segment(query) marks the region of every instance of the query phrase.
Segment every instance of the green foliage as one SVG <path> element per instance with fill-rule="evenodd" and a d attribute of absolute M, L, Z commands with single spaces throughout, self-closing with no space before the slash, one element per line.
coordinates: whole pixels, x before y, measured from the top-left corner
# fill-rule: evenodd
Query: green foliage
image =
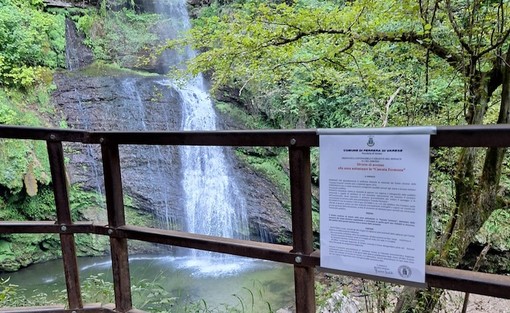
<path fill-rule="evenodd" d="M 38 184 L 47 185 L 50 181 L 50 174 L 48 157 L 44 141 L 18 140 L 0 139 L 0 185 L 14 193 L 21 191 L 25 187 L 30 187 L 30 194 L 35 195 Z M 43 118 L 44 114 L 53 113 L 53 109 L 49 99 L 49 94 L 51 90 L 51 85 L 40 85 L 36 88 L 23 92 L 12 90 L 0 90 L 0 124 L 16 125 L 37 126 L 47 125 Z"/>
<path fill-rule="evenodd" d="M 4 5 L 0 6 L 0 85 L 18 88 L 28 88 L 44 80 L 47 69 L 60 67 L 65 64 L 65 19 L 63 15 L 54 15 L 41 11 L 41 0 L 34 0 L 30 2 L 22 1 L 11 1 L 3 0 Z"/>
<path fill-rule="evenodd" d="M 43 152 L 45 148 L 44 142 L 26 141 L 4 139 L 0 139 L 0 184 L 11 190 L 12 192 L 17 193 L 24 187 L 24 180 L 27 175 L 31 175 L 39 182 L 43 184 L 48 184 L 50 179 L 49 169 L 49 165 L 47 157 L 47 153 Z"/>
<path fill-rule="evenodd" d="M 133 282 L 131 288 L 133 300 L 133 305 L 138 309 L 153 312 L 171 312 L 168 309 L 174 306 L 176 299 L 170 296 L 168 292 L 154 281 L 146 280 L 141 280 L 137 282 Z M 82 286 L 82 291 L 84 302 L 89 303 L 98 303 L 105 304 L 114 303 L 114 288 L 113 284 L 110 280 L 105 278 L 103 272 L 96 275 L 91 275 L 86 278 Z"/>
<path fill-rule="evenodd" d="M 46 306 L 54 304 L 62 304 L 67 302 L 67 294 L 65 290 L 54 290 L 50 295 L 43 293 L 36 294 L 31 296 L 27 296 L 25 290 L 19 286 L 9 283 L 9 279 L 3 280 L 0 279 L 0 307 L 15 307 L 38 306 Z M 103 274 L 96 275 L 92 275 L 86 278 L 81 286 L 82 296 L 85 303 L 113 303 L 114 296 L 113 291 L 113 284 L 107 281 L 102 278 Z"/>
<path fill-rule="evenodd" d="M 252 115 L 254 114 L 249 114 L 244 110 L 231 104 L 226 102 L 216 101 L 215 103 L 215 107 L 218 111 L 227 115 L 243 125 L 243 127 L 250 129 L 257 129 L 270 128 L 266 121 L 260 116 Z"/>
<path fill-rule="evenodd" d="M 133 294 L 134 306 L 139 309 L 152 312 L 171 312 L 170 308 L 172 308 L 177 304 L 178 298 L 170 296 L 172 295 L 160 285 L 153 281 L 147 280 L 141 280 L 133 285 L 131 289 Z"/>
<path fill-rule="evenodd" d="M 99 303 L 103 304 L 114 303 L 114 287 L 112 282 L 108 281 L 103 278 L 104 274 L 101 273 L 96 275 L 91 275 L 86 278 L 82 286 L 82 294 L 84 302 L 89 303 Z"/>
<path fill-rule="evenodd" d="M 0 305 L 3 307 L 8 307 L 13 305 L 10 303 L 10 299 L 15 299 L 16 297 L 16 290 L 18 286 L 9 283 L 9 279 L 1 279 L 0 277 Z"/>
<path fill-rule="evenodd" d="M 15 234 L 11 235 L 4 235 L 0 237 L 0 252 L 2 252 L 0 260 L 2 270 L 7 271 L 16 271 L 21 267 L 25 267 L 31 264 L 52 259 L 60 255 L 60 251 L 56 248 L 60 247 L 58 236 L 53 234 L 47 234 L 43 235 L 37 234 Z"/>
<path fill-rule="evenodd" d="M 170 48 L 188 44 L 203 52 L 188 63 L 188 73 L 212 72 L 213 88 L 227 85 L 239 88 L 244 99 L 266 115 L 274 127 L 289 128 L 374 127 L 394 125 L 443 124 L 457 123 L 463 108 L 452 109 L 452 105 L 463 101 L 463 80 L 458 75 L 457 68 L 445 66 L 444 60 L 428 52 L 419 43 L 411 44 L 405 42 L 402 34 L 413 33 L 419 37 L 432 32 L 432 26 L 419 19 L 419 7 L 417 1 L 355 1 L 343 4 L 333 1 L 297 1 L 292 4 L 251 0 L 235 2 L 221 6 L 218 1 L 200 11 L 200 18 L 196 20 L 188 38 L 173 41 L 169 44 Z M 450 29 L 433 26 L 434 32 L 442 39 Z M 450 47 L 457 43 L 445 42 Z"/>
<path fill-rule="evenodd" d="M 267 177 L 277 188 L 280 192 L 287 193 L 290 189 L 290 185 L 289 178 L 284 168 L 285 164 L 288 164 L 288 156 L 284 149 L 273 149 L 258 147 L 252 148 L 239 148 L 236 150 L 236 154 L 240 159 L 248 164 L 251 168 Z"/>
<path fill-rule="evenodd" d="M 77 18 L 76 21 L 76 26 L 78 30 L 85 34 L 91 34 L 92 31 L 97 18 L 98 18 L 92 11 L 88 11 L 87 14 L 82 15 Z"/>
<path fill-rule="evenodd" d="M 56 220 L 56 211 L 54 201 L 53 191 L 49 188 L 44 188 L 35 196 L 29 196 L 25 193 L 19 192 L 14 194 L 8 198 L 6 208 L 7 211 L 17 211 L 28 220 L 37 220 L 41 221 L 48 220 Z"/>
<path fill-rule="evenodd" d="M 88 14 L 82 16 L 77 19 L 77 28 L 86 35 L 85 43 L 92 48 L 96 59 L 118 64 L 121 66 L 132 67 L 138 64 L 143 57 L 147 57 L 149 50 L 155 50 L 158 44 L 158 36 L 151 30 L 156 27 L 159 20 L 158 16 L 154 14 L 137 14 L 132 10 L 124 8 L 119 11 L 107 11 L 105 6 L 105 10 L 101 9 L 99 13 L 90 10 Z M 101 8 L 106 5 L 106 1 L 103 1 Z"/>
<path fill-rule="evenodd" d="M 315 286 L 316 304 L 318 308 L 321 308 L 325 306 L 328 299 L 331 298 L 332 294 L 336 292 L 341 287 L 335 283 L 325 283 L 321 281 L 316 281 Z"/>
<path fill-rule="evenodd" d="M 455 188 L 452 176 L 452 172 L 455 162 L 458 157 L 458 151 L 453 149 L 435 148 L 431 152 L 432 160 L 431 160 L 429 180 L 429 190 L 432 195 L 430 198 L 430 217 L 428 225 L 430 230 L 428 240 L 431 242 L 443 232 L 451 217 L 451 212 L 455 205 Z"/>
<path fill-rule="evenodd" d="M 12 271 L 36 262 L 54 259 L 60 255 L 60 243 L 55 235 L 2 235 L 0 239 L 0 269 Z M 42 185 L 38 193 L 31 197 L 25 192 L 7 193 L 0 197 L 0 220 L 9 221 L 40 220 L 51 220 L 56 221 L 56 211 L 52 187 Z M 70 189 L 70 198 L 71 212 L 73 221 L 88 220 L 99 220 L 106 221 L 106 213 L 100 204 L 101 200 L 95 192 L 87 192 L 75 186 Z M 93 256 L 102 255 L 107 251 L 108 243 L 108 237 L 84 234 L 77 234 L 75 238 L 79 256 Z M 102 214 L 103 218 L 96 218 Z"/>
<path fill-rule="evenodd" d="M 218 307 L 209 307 L 206 301 L 202 300 L 199 301 L 182 298 L 174 297 L 166 290 L 155 281 L 145 280 L 133 283 L 131 287 L 133 298 L 133 306 L 138 309 L 150 312 L 165 313 L 179 312 L 194 313 L 261 313 L 265 312 L 270 313 L 274 313 L 270 304 L 266 302 L 263 310 L 256 309 L 257 302 L 265 302 L 264 298 L 265 294 L 264 287 L 255 282 L 249 288 L 243 287 L 240 292 L 232 295 L 239 303 L 235 305 L 224 304 Z M 66 290 L 55 290 L 49 295 L 42 293 L 37 294 L 33 296 L 26 296 L 25 290 L 16 285 L 9 283 L 9 279 L 4 280 L 0 279 L 0 307 L 17 307 L 42 305 L 61 304 L 66 302 Z M 91 275 L 85 278 L 81 286 L 82 297 L 85 303 L 96 303 L 107 304 L 114 303 L 114 287 L 110 279 L 105 278 L 103 273 L 95 275 Z"/>
<path fill-rule="evenodd" d="M 501 251 L 506 251 L 510 250 L 510 211 L 507 209 L 498 209 L 492 213 L 490 217 L 486 220 L 479 232 L 476 236 L 478 242 L 485 245 L 489 244 L 495 249 Z"/>

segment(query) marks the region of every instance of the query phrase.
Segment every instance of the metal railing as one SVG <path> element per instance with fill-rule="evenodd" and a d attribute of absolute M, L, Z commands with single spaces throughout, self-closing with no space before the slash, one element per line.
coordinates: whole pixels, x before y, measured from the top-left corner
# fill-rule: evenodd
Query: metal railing
<path fill-rule="evenodd" d="M 60 235 L 68 299 L 66 306 L 50 307 L 0 309 L 2 312 L 142 312 L 132 308 L 131 290 L 127 242 L 131 239 L 273 261 L 294 265 L 295 307 L 297 313 L 315 312 L 314 270 L 320 263 L 319 251 L 313 249 L 311 188 L 310 148 L 318 146 L 319 139 L 315 130 L 206 131 L 146 132 L 96 132 L 73 130 L 33 128 L 10 126 L 0 126 L 0 138 L 40 140 L 46 141 L 50 164 L 57 216 L 57 221 L 0 222 L 0 234 L 17 233 L 54 233 Z M 293 246 L 256 242 L 127 225 L 125 219 L 119 150 L 119 145 L 190 145 L 213 146 L 260 146 L 287 147 L 289 152 L 292 226 Z M 108 225 L 98 225 L 91 222 L 72 222 L 62 142 L 71 142 L 100 145 L 103 164 Z M 115 304 L 105 306 L 97 305 L 84 305 L 82 300 L 74 234 L 78 233 L 97 234 L 110 237 Z M 426 284 L 430 286 L 510 299 L 510 277 L 426 265 Z M 489 126 L 439 127 L 436 134 L 431 136 L 431 147 L 510 147 L 510 126 L 495 125 Z"/>

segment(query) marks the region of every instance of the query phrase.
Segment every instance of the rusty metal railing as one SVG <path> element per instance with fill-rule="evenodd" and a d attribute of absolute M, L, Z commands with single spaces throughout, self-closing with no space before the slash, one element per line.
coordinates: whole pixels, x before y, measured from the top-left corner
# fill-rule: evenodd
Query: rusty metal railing
<path fill-rule="evenodd" d="M 273 261 L 294 265 L 295 303 L 296 312 L 301 313 L 315 312 L 314 270 L 320 263 L 320 253 L 313 249 L 311 193 L 310 148 L 318 146 L 318 136 L 315 130 L 206 131 L 146 132 L 94 132 L 73 130 L 33 128 L 10 126 L 0 126 L 0 138 L 41 140 L 46 141 L 54 189 L 57 221 L 0 222 L 0 233 L 55 233 L 60 235 L 68 299 L 67 307 L 51 307 L 0 309 L 1 312 L 141 312 L 132 308 L 127 243 L 129 239 L 204 250 Z M 124 214 L 123 193 L 119 152 L 119 145 L 136 145 L 190 145 L 213 146 L 262 146 L 287 147 L 289 152 L 293 245 L 289 246 L 218 237 L 127 225 Z M 91 222 L 73 222 L 71 218 L 68 192 L 66 183 L 64 157 L 62 142 L 73 142 L 85 144 L 96 144 L 101 146 L 108 218 L 108 225 L 98 225 Z M 115 304 L 105 306 L 97 305 L 84 305 L 82 301 L 74 236 L 77 232 L 109 236 L 111 250 Z M 430 286 L 510 299 L 510 277 L 432 266 L 426 266 L 426 283 Z M 431 136 L 431 147 L 510 147 L 510 126 L 495 125 L 489 126 L 437 127 L 437 134 Z"/>

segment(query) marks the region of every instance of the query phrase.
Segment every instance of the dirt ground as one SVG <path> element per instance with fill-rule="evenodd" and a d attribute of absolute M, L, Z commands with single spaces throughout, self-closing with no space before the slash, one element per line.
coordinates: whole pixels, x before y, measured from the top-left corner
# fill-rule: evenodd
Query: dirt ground
<path fill-rule="evenodd" d="M 353 300 L 352 307 L 357 309 L 344 311 L 341 312 L 376 313 L 376 290 L 375 283 L 372 281 L 349 277 L 321 273 L 316 276 L 320 282 L 327 285 L 332 284 L 336 287 L 336 291 L 341 290 L 341 286 L 345 286 L 342 288 L 348 291 L 349 298 Z M 510 300 L 473 294 L 470 293 L 466 313 L 510 313 Z M 462 313 L 463 304 L 466 293 L 454 291 L 445 291 L 441 299 L 435 309 L 432 313 Z M 393 307 L 396 303 L 396 296 L 400 291 L 402 286 L 392 286 L 388 295 L 389 306 L 385 312 L 392 312 Z M 330 310 L 324 312 L 335 312 Z M 363 296 L 368 294 L 370 296 Z"/>

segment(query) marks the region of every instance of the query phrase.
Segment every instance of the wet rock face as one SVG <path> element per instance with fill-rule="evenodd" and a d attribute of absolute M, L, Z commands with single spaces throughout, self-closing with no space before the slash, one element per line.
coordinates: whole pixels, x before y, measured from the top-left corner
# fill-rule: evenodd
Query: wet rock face
<path fill-rule="evenodd" d="M 54 102 L 60 107 L 69 127 L 73 129 L 81 129 L 95 131 L 129 131 L 176 130 L 180 127 L 181 110 L 179 95 L 164 77 L 145 77 L 111 72 L 104 76 L 88 75 L 80 72 L 56 75 L 55 80 L 57 89 L 53 95 Z M 179 223 L 179 211 L 182 207 L 180 197 L 180 160 L 177 147 L 165 146 L 126 146 L 119 147 L 121 159 L 123 186 L 126 194 L 132 197 L 134 205 L 141 210 L 152 211 L 156 208 L 155 214 L 164 217 L 164 223 L 173 224 Z M 83 145 L 69 144 L 66 150 L 69 151 L 69 166 L 71 182 L 81 185 L 85 189 L 103 193 L 102 166 L 99 147 L 95 145 Z"/>
<path fill-rule="evenodd" d="M 55 75 L 56 90 L 53 95 L 53 100 L 60 109 L 67 122 L 69 128 L 96 131 L 169 131 L 181 129 L 182 110 L 180 94 L 164 76 L 153 76 L 147 77 L 108 70 L 90 68 L 86 70 L 61 73 Z M 159 219 L 162 228 L 182 229 L 184 224 L 181 159 L 179 147 L 169 146 L 121 146 L 120 153 L 124 193 L 133 199 L 133 205 L 138 209 L 153 213 Z M 285 211 L 273 185 L 243 164 L 239 163 L 232 153 L 226 153 L 232 168 L 231 175 L 235 175 L 247 205 L 251 239 L 275 242 L 281 235 L 290 233 L 290 218 Z M 96 145 L 66 144 L 66 155 L 69 159 L 68 169 L 71 182 L 80 185 L 85 189 L 104 193 L 100 148 Z M 219 125 L 227 124 L 219 120 Z"/>
<path fill-rule="evenodd" d="M 94 59 L 92 50 L 83 43 L 84 35 L 78 32 L 77 28 L 74 22 L 68 18 L 66 20 L 66 65 L 69 70 L 76 70 L 92 64 Z"/>

